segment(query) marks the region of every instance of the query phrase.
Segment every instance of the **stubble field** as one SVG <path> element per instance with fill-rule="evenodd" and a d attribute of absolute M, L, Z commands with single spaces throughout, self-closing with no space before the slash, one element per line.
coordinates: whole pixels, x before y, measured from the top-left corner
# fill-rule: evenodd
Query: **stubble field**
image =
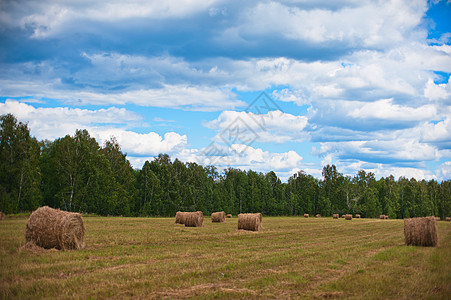
<path fill-rule="evenodd" d="M 276 217 L 264 217 L 262 232 L 237 231 L 237 218 L 227 219 L 225 223 L 211 223 L 210 218 L 205 218 L 203 228 L 191 228 L 174 224 L 175 218 L 152 218 L 84 217 L 86 230 L 85 241 L 86 247 L 78 251 L 32 251 L 20 249 L 25 243 L 25 231 L 26 217 L 10 217 L 0 222 L 0 298 L 5 299 L 30 298 L 121 298 L 285 298 L 328 298 L 409 299 L 413 298 L 448 299 L 451 294 L 451 222 L 438 221 L 439 247 L 432 248 L 404 246 L 403 220 L 356 219 L 350 220 L 326 218 Z"/>

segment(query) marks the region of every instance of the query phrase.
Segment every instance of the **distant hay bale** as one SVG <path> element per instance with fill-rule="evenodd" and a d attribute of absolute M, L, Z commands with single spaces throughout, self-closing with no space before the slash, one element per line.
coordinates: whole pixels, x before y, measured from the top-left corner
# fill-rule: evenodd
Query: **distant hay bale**
<path fill-rule="evenodd" d="M 304 214 L 305 219 L 306 218 L 309 218 L 309 214 Z"/>
<path fill-rule="evenodd" d="M 227 213 L 226 218 L 232 218 L 232 214 L 228 214 Z"/>
<path fill-rule="evenodd" d="M 0 220 L 4 220 L 6 217 L 4 213 L 0 211 Z"/>
<path fill-rule="evenodd" d="M 352 220 L 352 216 L 353 218 L 352 214 L 346 214 L 345 216 L 345 220 Z"/>
<path fill-rule="evenodd" d="M 446 221 L 451 221 L 451 217 L 446 217 Z"/>
<path fill-rule="evenodd" d="M 176 219 L 175 223 L 178 224 L 182 224 L 182 226 L 185 222 L 186 214 L 188 213 L 179 211 L 176 214 Z"/>
<path fill-rule="evenodd" d="M 62 250 L 75 249 L 80 249 L 84 247 L 84 235 L 85 231 L 83 219 L 81 214 L 64 211 L 46 206 L 39 208 L 32 213 L 27 221 L 25 237 L 27 242 L 32 242 L 41 247 L 47 249 L 54 248 Z"/>
<path fill-rule="evenodd" d="M 384 214 L 384 219 L 389 219 L 389 216 L 385 215 Z"/>
<path fill-rule="evenodd" d="M 225 222 L 226 215 L 224 211 L 220 212 L 215 212 L 211 214 L 211 218 L 212 222 Z"/>
<path fill-rule="evenodd" d="M 333 219 L 338 219 L 339 218 L 339 214 L 333 214 Z"/>
<path fill-rule="evenodd" d="M 355 217 L 356 218 L 361 218 L 361 215 L 360 214 L 356 214 Z"/>
<path fill-rule="evenodd" d="M 421 246 L 429 246 L 433 247 L 437 246 L 438 241 L 437 228 L 437 222 L 435 217 L 422 217 L 418 218 L 410 218 L 404 220 L 404 229 L 405 243 L 406 245 Z"/>
<path fill-rule="evenodd" d="M 317 218 L 321 218 L 321 215 L 320 214 L 316 214 L 315 217 Z"/>
<path fill-rule="evenodd" d="M 380 215 L 380 219 L 385 219 L 385 215 Z"/>
<path fill-rule="evenodd" d="M 342 218 L 345 218 L 346 214 L 344 214 L 340 217 Z"/>
<path fill-rule="evenodd" d="M 440 221 L 441 220 L 440 217 L 435 217 L 436 221 Z"/>
<path fill-rule="evenodd" d="M 202 211 L 199 211 L 195 212 L 189 212 L 185 213 L 185 217 L 184 221 L 185 227 L 203 227 L 204 216 L 203 215 Z"/>
<path fill-rule="evenodd" d="M 262 214 L 260 213 L 249 213 L 245 214 L 239 214 L 238 217 L 238 229 L 240 229 L 252 231 L 260 231 L 262 228 Z"/>

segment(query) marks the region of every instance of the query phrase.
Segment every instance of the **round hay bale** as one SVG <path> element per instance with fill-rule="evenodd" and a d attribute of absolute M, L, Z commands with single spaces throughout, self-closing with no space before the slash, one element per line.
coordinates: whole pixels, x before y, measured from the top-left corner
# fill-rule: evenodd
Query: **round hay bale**
<path fill-rule="evenodd" d="M 385 219 L 385 215 L 380 215 L 380 219 Z"/>
<path fill-rule="evenodd" d="M 345 220 L 352 220 L 352 216 L 353 218 L 352 214 L 346 214 L 345 216 Z"/>
<path fill-rule="evenodd" d="M 321 215 L 320 214 L 316 214 L 315 217 L 317 218 L 321 218 Z"/>
<path fill-rule="evenodd" d="M 333 219 L 338 219 L 339 218 L 339 214 L 333 214 Z"/>
<path fill-rule="evenodd" d="M 74 249 L 80 249 L 84 247 L 84 235 L 85 231 L 83 219 L 81 214 L 77 213 L 68 212 L 44 206 L 39 208 L 32 213 L 27 221 L 25 237 L 27 242 L 32 242 L 41 247 L 47 249 L 54 248 L 63 250 Z"/>
<path fill-rule="evenodd" d="M 441 220 L 440 217 L 435 217 L 436 221 L 440 221 Z"/>
<path fill-rule="evenodd" d="M 451 221 L 451 217 L 446 217 L 446 221 Z"/>
<path fill-rule="evenodd" d="M 232 214 L 228 214 L 227 213 L 226 218 L 232 218 Z"/>
<path fill-rule="evenodd" d="M 356 218 L 361 218 L 361 215 L 360 214 L 356 214 L 355 217 Z"/>
<path fill-rule="evenodd" d="M 195 212 L 189 212 L 185 213 L 185 217 L 184 221 L 185 227 L 203 227 L 204 216 L 203 215 L 202 211 L 199 211 Z"/>
<path fill-rule="evenodd" d="M 183 212 L 179 211 L 176 214 L 176 219 L 175 224 L 182 224 L 182 226 L 185 222 L 186 214 L 186 212 Z"/>
<path fill-rule="evenodd" d="M 385 215 L 384 214 L 384 219 L 389 219 L 389 216 Z"/>
<path fill-rule="evenodd" d="M 345 218 L 346 214 L 344 214 L 340 217 L 342 218 Z"/>
<path fill-rule="evenodd" d="M 437 246 L 438 241 L 437 228 L 437 222 L 435 217 L 422 217 L 418 218 L 410 218 L 404 220 L 404 231 L 405 243 L 406 245 L 421 246 L 429 246 L 433 247 Z"/>
<path fill-rule="evenodd" d="M 2 212 L 0 210 L 0 220 L 4 220 L 6 217 L 6 215 Z"/>
<path fill-rule="evenodd" d="M 220 212 L 216 212 L 211 214 L 211 218 L 212 222 L 225 222 L 225 219 L 226 215 L 224 211 Z"/>
<path fill-rule="evenodd" d="M 306 218 L 309 218 L 309 214 L 304 214 L 305 219 Z"/>
<path fill-rule="evenodd" d="M 260 213 L 249 213 L 245 214 L 239 214 L 238 217 L 238 229 L 240 229 L 252 231 L 260 231 L 262 228 L 262 214 Z"/>

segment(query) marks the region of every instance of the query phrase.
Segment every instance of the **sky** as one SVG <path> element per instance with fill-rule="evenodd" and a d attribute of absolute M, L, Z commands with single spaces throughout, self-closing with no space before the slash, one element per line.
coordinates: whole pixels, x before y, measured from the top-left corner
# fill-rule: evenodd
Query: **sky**
<path fill-rule="evenodd" d="M 31 1 L 0 0 L 0 114 L 13 113 L 19 121 L 28 123 L 32 135 L 41 140 L 51 140 L 74 134 L 77 129 L 86 129 L 102 145 L 113 136 L 136 169 L 162 152 L 182 161 L 216 166 L 220 171 L 229 167 L 265 172 L 274 171 L 284 181 L 300 169 L 320 179 L 323 166 L 333 163 L 342 174 L 353 176 L 360 170 L 374 173 L 377 178 L 390 176 L 442 181 L 451 178 L 451 1 L 397 0 L 390 1 L 336 0 L 227 1 L 217 0 L 130 1 L 42 0 Z"/>

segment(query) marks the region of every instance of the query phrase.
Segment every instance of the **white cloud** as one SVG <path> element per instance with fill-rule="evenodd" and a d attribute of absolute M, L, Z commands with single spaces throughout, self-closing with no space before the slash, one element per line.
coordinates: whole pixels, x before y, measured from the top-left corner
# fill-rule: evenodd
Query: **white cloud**
<path fill-rule="evenodd" d="M 305 116 L 297 116 L 279 111 L 271 111 L 265 114 L 255 114 L 251 112 L 223 111 L 218 118 L 205 124 L 206 126 L 217 130 L 218 134 L 216 138 L 230 144 L 241 141 L 243 143 L 247 141 L 270 142 L 283 143 L 293 141 L 299 142 L 308 138 L 305 128 L 308 120 Z"/>

